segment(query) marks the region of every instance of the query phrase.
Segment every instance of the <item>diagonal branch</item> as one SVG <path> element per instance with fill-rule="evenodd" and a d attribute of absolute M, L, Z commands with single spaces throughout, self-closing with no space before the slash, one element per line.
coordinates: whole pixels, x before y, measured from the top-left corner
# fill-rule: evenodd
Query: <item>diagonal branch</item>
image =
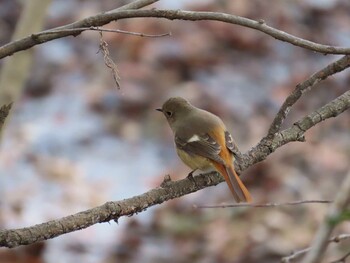
<path fill-rule="evenodd" d="M 277 133 L 272 137 L 266 137 L 262 139 L 259 143 L 245 154 L 243 156 L 239 163 L 237 162 L 235 163 L 235 167 L 239 168 L 238 171 L 239 172 L 244 170 L 256 163 L 266 159 L 268 155 L 272 153 L 280 147 L 290 142 L 297 141 L 305 141 L 304 134 L 307 130 L 319 123 L 329 118 L 335 117 L 350 108 L 350 91 L 348 91 L 343 94 L 312 113 L 305 116 L 301 119 L 295 123 L 289 128 Z"/>
<path fill-rule="evenodd" d="M 347 55 L 332 63 L 327 66 L 319 71 L 315 73 L 309 78 L 303 82 L 297 85 L 294 91 L 288 96 L 283 104 L 279 110 L 270 127 L 268 132 L 268 136 L 273 136 L 276 132 L 280 131 L 281 126 L 283 122 L 287 116 L 291 108 L 300 98 L 304 93 L 308 91 L 318 83 L 323 80 L 349 67 L 350 67 L 350 56 Z"/>
<path fill-rule="evenodd" d="M 344 47 L 337 47 L 328 45 L 324 45 L 300 38 L 266 25 L 264 21 L 258 21 L 230 14 L 214 12 L 202 12 L 175 10 L 117 10 L 101 13 L 67 25 L 55 28 L 38 33 L 29 36 L 9 43 L 1 47 L 0 48 L 0 59 L 11 55 L 15 53 L 52 40 L 69 36 L 77 36 L 82 32 L 81 28 L 96 26 L 101 26 L 109 23 L 109 22 L 128 18 L 145 17 L 150 17 L 163 18 L 171 20 L 179 19 L 182 20 L 196 21 L 205 20 L 219 21 L 227 23 L 234 24 L 254 29 L 260 31 L 277 39 L 291 44 L 297 46 L 307 49 L 325 54 L 350 54 L 350 48 Z M 65 31 L 65 29 L 77 29 L 72 31 Z"/>
<path fill-rule="evenodd" d="M 0 230 L 0 247 L 13 247 L 30 244 L 88 227 L 94 224 L 117 220 L 122 216 L 129 216 L 143 211 L 150 207 L 178 197 L 180 197 L 207 187 L 216 185 L 224 180 L 216 171 L 211 173 L 203 174 L 196 176 L 194 180 L 185 179 L 174 182 L 168 179 L 164 181 L 160 187 L 151 190 L 141 195 L 120 201 L 112 202 L 108 202 L 103 205 L 72 215 L 56 220 L 25 228 L 6 230 Z M 319 109 L 301 119 L 291 127 L 279 133 L 272 139 L 264 139 L 247 153 L 243 155 L 236 167 L 240 168 L 237 172 L 241 172 L 250 166 L 265 159 L 270 154 L 278 148 L 290 142 L 299 140 L 307 130 L 314 126 L 318 123 L 329 118 L 337 116 L 350 107 L 350 90 Z"/>

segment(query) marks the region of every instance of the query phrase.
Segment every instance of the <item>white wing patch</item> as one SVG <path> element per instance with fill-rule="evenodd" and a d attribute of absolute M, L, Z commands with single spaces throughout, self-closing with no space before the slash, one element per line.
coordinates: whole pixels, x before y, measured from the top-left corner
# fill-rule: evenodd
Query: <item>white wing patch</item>
<path fill-rule="evenodd" d="M 192 142 L 199 141 L 201 140 L 199 136 L 195 134 L 196 135 L 194 135 L 189 139 L 187 141 L 188 143 Z"/>

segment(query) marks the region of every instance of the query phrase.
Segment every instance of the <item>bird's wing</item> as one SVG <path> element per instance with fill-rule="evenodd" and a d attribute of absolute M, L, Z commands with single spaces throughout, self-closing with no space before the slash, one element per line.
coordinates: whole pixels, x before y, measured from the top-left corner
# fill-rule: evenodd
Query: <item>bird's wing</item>
<path fill-rule="evenodd" d="M 238 148 L 231 135 L 228 131 L 225 131 L 225 142 L 226 146 L 234 156 L 234 157 L 238 158 L 236 157 L 240 158 L 242 154 L 241 153 Z"/>
<path fill-rule="evenodd" d="M 215 141 L 210 135 L 206 134 L 196 135 L 196 134 L 189 138 L 190 139 L 185 139 L 178 136 L 175 136 L 175 143 L 178 148 L 186 152 L 191 155 L 192 154 L 198 155 L 215 161 L 221 164 L 225 164 L 224 160 L 220 157 L 221 147 L 218 142 Z"/>

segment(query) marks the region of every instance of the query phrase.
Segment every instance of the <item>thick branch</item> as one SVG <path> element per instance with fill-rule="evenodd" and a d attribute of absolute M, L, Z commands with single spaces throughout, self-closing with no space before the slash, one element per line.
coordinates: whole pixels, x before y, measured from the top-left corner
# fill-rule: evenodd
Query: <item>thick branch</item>
<path fill-rule="evenodd" d="M 94 224 L 99 223 L 107 222 L 111 220 L 117 220 L 122 216 L 129 216 L 143 211 L 150 207 L 164 202 L 199 190 L 206 187 L 218 184 L 224 180 L 215 172 L 195 177 L 195 182 L 189 179 L 185 179 L 174 182 L 168 179 L 162 183 L 162 186 L 151 190 L 141 195 L 120 201 L 112 202 L 108 202 L 103 205 L 72 215 L 59 219 L 36 225 L 31 227 L 13 230 L 4 230 L 0 231 L 0 247 L 15 247 L 21 245 L 25 245 L 55 237 L 67 233 L 88 227 Z"/>
<path fill-rule="evenodd" d="M 279 110 L 270 127 L 268 134 L 268 136 L 272 136 L 280 130 L 282 124 L 289 112 L 291 108 L 300 98 L 305 92 L 311 90 L 316 84 L 330 76 L 342 71 L 350 66 L 350 56 L 345 56 L 330 64 L 324 68 L 319 71 L 315 73 L 309 78 L 303 82 L 297 85 L 295 89 L 286 99 Z"/>
<path fill-rule="evenodd" d="M 70 24 L 41 32 L 7 44 L 1 47 L 0 48 L 0 59 L 13 54 L 19 51 L 28 49 L 34 46 L 59 38 L 65 37 L 70 35 L 75 36 L 79 35 L 83 31 L 77 28 L 84 28 L 94 26 L 101 26 L 107 24 L 112 21 L 129 18 L 142 17 L 155 17 L 168 19 L 172 20 L 177 19 L 194 21 L 207 20 L 219 21 L 238 25 L 254 29 L 260 31 L 277 39 L 310 50 L 326 54 L 350 54 L 350 48 L 340 47 L 336 47 L 328 45 L 323 45 L 294 36 L 285 32 L 266 25 L 264 21 L 257 21 L 246 18 L 224 13 L 212 12 L 203 12 L 172 10 L 153 10 L 117 10 L 98 14 Z M 75 31 L 64 31 L 67 29 L 78 29 Z"/>
<path fill-rule="evenodd" d="M 15 247 L 21 245 L 25 245 L 44 240 L 91 226 L 92 224 L 107 222 L 111 220 L 117 220 L 122 216 L 129 216 L 145 210 L 149 207 L 162 203 L 168 200 L 183 196 L 209 186 L 213 186 L 223 181 L 223 178 L 216 172 L 195 176 L 194 181 L 186 178 L 175 182 L 169 181 L 164 181 L 161 187 L 151 190 L 141 195 L 120 201 L 112 202 L 108 202 L 101 206 L 56 220 L 51 221 L 26 228 L 0 231 L 0 246 L 9 247 Z M 339 97 L 312 113 L 306 116 L 296 123 L 290 128 L 279 133 L 271 140 L 265 139 L 252 149 L 246 154 L 242 155 L 242 159 L 235 162 L 239 172 L 258 162 L 263 160 L 270 154 L 278 148 L 292 141 L 298 141 L 303 136 L 304 132 L 320 122 L 328 118 L 335 117 L 350 107 L 350 90 Z"/>

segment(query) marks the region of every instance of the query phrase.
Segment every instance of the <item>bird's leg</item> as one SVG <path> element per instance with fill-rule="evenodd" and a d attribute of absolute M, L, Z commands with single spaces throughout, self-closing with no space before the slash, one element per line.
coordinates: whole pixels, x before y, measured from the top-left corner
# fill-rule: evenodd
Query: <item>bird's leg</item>
<path fill-rule="evenodd" d="M 193 180 L 193 173 L 198 169 L 196 169 L 192 170 L 188 175 L 187 178 L 191 179 L 192 178 Z"/>
<path fill-rule="evenodd" d="M 197 169 L 192 170 L 188 175 L 187 178 L 193 182 L 195 184 L 196 184 L 193 174 Z"/>

